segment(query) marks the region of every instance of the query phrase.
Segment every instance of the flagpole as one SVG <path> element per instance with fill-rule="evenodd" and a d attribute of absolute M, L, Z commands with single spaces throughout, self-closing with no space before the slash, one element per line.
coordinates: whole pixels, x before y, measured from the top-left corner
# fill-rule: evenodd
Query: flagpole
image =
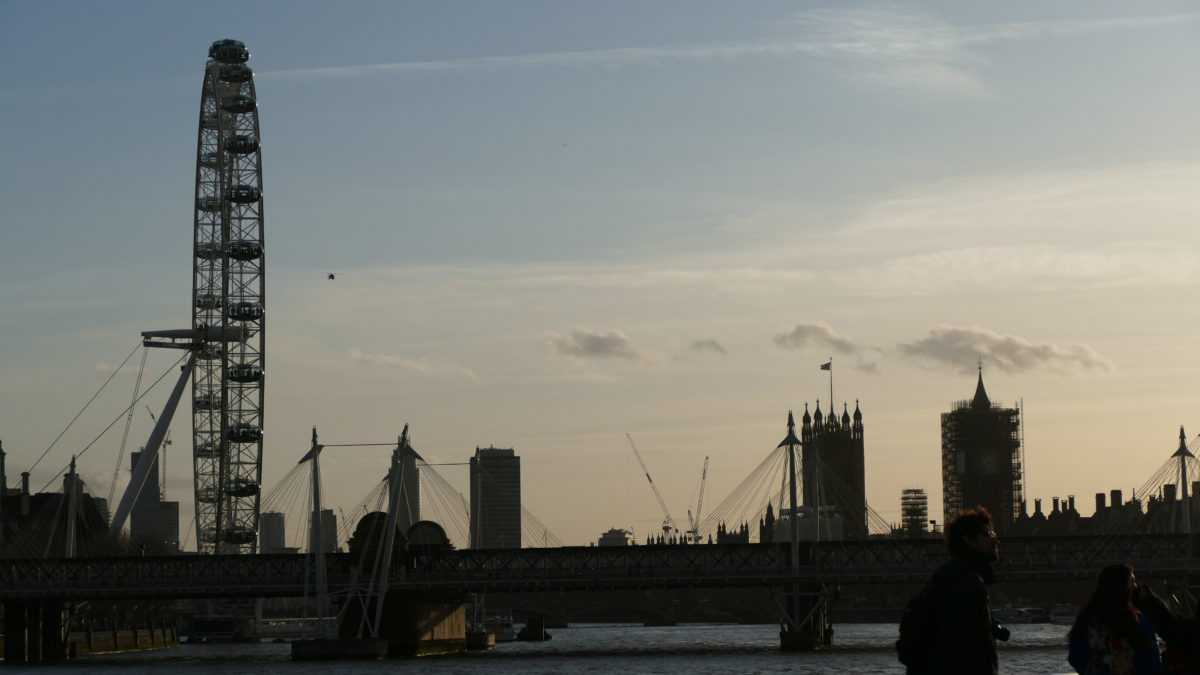
<path fill-rule="evenodd" d="M 830 366 L 829 370 L 830 390 L 830 401 L 829 403 L 831 416 L 835 411 L 835 402 L 833 396 L 833 374 L 832 363 L 832 356 L 830 356 L 828 362 Z"/>

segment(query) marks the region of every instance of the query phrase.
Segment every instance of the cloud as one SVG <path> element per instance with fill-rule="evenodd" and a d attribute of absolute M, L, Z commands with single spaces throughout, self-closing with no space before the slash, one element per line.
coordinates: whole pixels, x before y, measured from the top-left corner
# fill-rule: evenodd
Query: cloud
<path fill-rule="evenodd" d="M 95 364 L 95 368 L 96 372 L 102 375 L 108 376 L 118 371 L 118 367 L 103 362 Z"/>
<path fill-rule="evenodd" d="M 948 180 L 910 188 L 869 205 L 844 230 L 819 242 L 825 248 L 810 252 L 810 259 L 824 264 L 822 279 L 846 291 L 878 295 L 951 295 L 1028 290 L 1062 292 L 1076 290 L 1193 286 L 1199 275 L 1192 261 L 1200 250 L 1192 240 L 1178 236 L 1200 213 L 1192 192 L 1200 174 L 1200 165 L 1170 162 L 1045 171 Z"/>
<path fill-rule="evenodd" d="M 599 331 L 584 327 L 577 327 L 565 334 L 551 332 L 544 335 L 544 341 L 555 354 L 586 359 L 618 359 L 632 361 L 642 360 L 644 356 L 621 331 Z"/>
<path fill-rule="evenodd" d="M 982 60 L 969 52 L 968 47 L 1002 42 L 1123 30 L 1144 30 L 1166 25 L 1195 22 L 1198 15 L 1189 14 L 1149 17 L 1120 17 L 1098 20 L 1012 23 L 975 26 L 952 25 L 929 13 L 888 9 L 838 9 L 797 12 L 790 21 L 798 32 L 794 36 L 771 39 L 677 45 L 621 48 L 369 64 L 289 70 L 259 73 L 258 78 L 344 78 L 384 75 L 410 75 L 547 68 L 626 67 L 688 62 L 805 55 L 836 60 L 845 66 L 845 77 L 871 85 L 972 97 L 994 97 L 969 68 Z"/>
<path fill-rule="evenodd" d="M 694 352 L 713 352 L 721 354 L 727 354 L 726 350 L 716 339 L 699 339 L 695 340 L 689 345 L 689 349 Z"/>
<path fill-rule="evenodd" d="M 848 68 L 845 76 L 868 85 L 979 98 L 995 98 L 995 94 L 973 73 L 973 67 L 984 61 L 969 48 L 1000 43 L 1118 31 L 1144 30 L 1169 25 L 1194 23 L 1200 15 L 1190 14 L 1144 17 L 1119 17 L 1096 20 L 1048 21 L 965 26 L 952 24 L 931 13 L 890 8 L 840 9 L 802 11 L 793 16 L 811 53 L 824 57 L 838 57 Z"/>
<path fill-rule="evenodd" d="M 863 362 L 859 361 L 854 367 L 858 370 L 869 375 L 876 375 L 881 372 L 878 366 L 875 362 Z"/>
<path fill-rule="evenodd" d="M 1047 371 L 1061 374 L 1078 370 L 1111 370 L 1115 367 L 1110 360 L 1102 356 L 1089 346 L 1081 344 L 1057 345 L 1050 343 L 1036 343 L 1019 336 L 1001 334 L 982 328 L 941 326 L 931 331 L 929 336 L 911 343 L 897 345 L 897 351 L 902 355 L 935 367 L 946 366 L 965 374 L 974 372 L 981 359 L 984 364 L 1008 373 Z"/>
<path fill-rule="evenodd" d="M 411 374 L 440 379 L 464 378 L 479 383 L 479 378 L 474 371 L 451 360 L 438 357 L 424 357 L 420 359 L 412 359 L 393 355 L 365 353 L 356 348 L 351 348 L 347 356 L 352 362 L 369 367 L 397 369 Z"/>
<path fill-rule="evenodd" d="M 794 40 L 779 41 L 763 40 L 654 47 L 640 47 L 561 52 L 545 52 L 507 56 L 488 56 L 458 59 L 400 62 L 289 70 L 257 73 L 256 77 L 313 77 L 340 78 L 379 75 L 403 75 L 508 70 L 554 67 L 606 67 L 638 66 L 683 61 L 725 60 L 751 57 L 790 54 L 815 50 L 817 46 Z"/>
<path fill-rule="evenodd" d="M 777 335 L 774 340 L 779 347 L 786 349 L 801 349 L 811 346 L 826 346 L 841 354 L 854 354 L 859 351 L 860 347 L 847 337 L 836 332 L 825 324 L 817 323 L 815 324 L 799 324 L 790 332 Z"/>

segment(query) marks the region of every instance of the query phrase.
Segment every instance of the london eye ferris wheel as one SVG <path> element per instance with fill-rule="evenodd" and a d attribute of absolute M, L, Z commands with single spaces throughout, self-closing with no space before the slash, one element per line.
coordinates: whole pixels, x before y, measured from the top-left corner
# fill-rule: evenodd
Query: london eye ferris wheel
<path fill-rule="evenodd" d="M 193 456 L 197 545 L 199 553 L 254 553 L 257 542 L 262 465 L 265 368 L 265 280 L 262 181 L 259 123 L 253 73 L 247 64 L 250 54 L 242 42 L 227 39 L 212 43 L 203 81 L 197 146 L 193 259 L 192 327 L 197 333 L 219 328 L 219 335 L 238 333 L 240 340 L 207 342 L 198 350 L 192 377 L 194 451 Z"/>

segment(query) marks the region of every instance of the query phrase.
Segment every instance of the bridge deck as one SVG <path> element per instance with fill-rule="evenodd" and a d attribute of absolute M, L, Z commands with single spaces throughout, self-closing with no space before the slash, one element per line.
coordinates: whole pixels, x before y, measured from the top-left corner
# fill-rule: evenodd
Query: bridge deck
<path fill-rule="evenodd" d="M 419 591 L 475 592 L 569 591 L 578 590 L 780 586 L 796 582 L 846 585 L 920 583 L 946 558 L 940 540 L 877 539 L 864 542 L 843 541 L 801 545 L 799 576 L 793 576 L 787 544 L 697 545 L 613 547 L 580 547 L 424 552 L 411 556 L 411 568 L 393 572 L 391 588 Z M 92 600 L 140 598 L 275 597 L 312 595 L 312 559 L 305 555 L 183 556 L 162 557 L 63 559 L 0 559 L 0 599 Z M 1195 535 L 1141 535 L 1137 536 L 1005 539 L 996 571 L 1001 578 L 1016 581 L 1090 578 L 1108 562 L 1130 562 L 1143 578 L 1184 578 L 1200 573 L 1200 566 L 1190 553 L 1200 549 Z M 347 553 L 327 556 L 327 572 L 331 591 L 348 588 L 355 576 L 355 562 Z"/>

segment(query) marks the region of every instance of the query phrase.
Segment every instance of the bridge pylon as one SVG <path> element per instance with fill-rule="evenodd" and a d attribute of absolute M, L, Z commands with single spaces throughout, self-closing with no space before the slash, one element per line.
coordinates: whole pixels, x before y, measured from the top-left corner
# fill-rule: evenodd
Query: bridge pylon
<path fill-rule="evenodd" d="M 784 589 L 781 608 L 784 617 L 780 634 L 781 650 L 786 651 L 808 651 L 832 645 L 833 635 L 829 606 L 836 595 L 830 593 L 823 582 L 800 583 L 800 549 L 799 506 L 797 498 L 797 454 L 802 447 L 802 442 L 796 437 L 794 419 L 789 410 L 787 435 L 778 447 L 788 449 L 788 478 L 791 524 L 789 554 L 793 583 Z M 817 538 L 813 543 L 813 550 L 819 570 L 821 561 L 819 553 L 819 526 Z M 819 514 L 819 502 L 814 512 Z"/>

